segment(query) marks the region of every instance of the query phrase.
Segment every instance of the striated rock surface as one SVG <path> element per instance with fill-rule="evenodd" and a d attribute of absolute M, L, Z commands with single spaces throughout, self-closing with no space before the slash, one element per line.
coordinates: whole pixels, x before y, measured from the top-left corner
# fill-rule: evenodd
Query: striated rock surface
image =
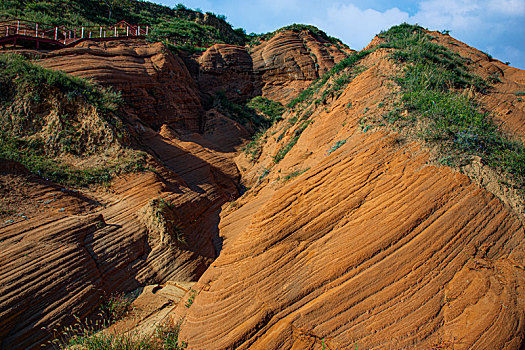
<path fill-rule="evenodd" d="M 225 44 L 216 44 L 203 53 L 198 59 L 199 67 L 198 80 L 200 90 L 205 94 L 212 95 L 220 91 L 224 91 L 228 98 L 234 101 L 243 101 L 249 98 L 260 95 L 279 102 L 286 103 L 295 97 L 312 82 L 328 71 L 352 51 L 348 50 L 344 51 L 329 42 L 307 30 L 297 30 L 287 29 L 278 31 L 274 36 L 252 48 L 248 48 Z"/>
<path fill-rule="evenodd" d="M 220 247 L 216 239 L 219 206 L 237 193 L 235 167 L 231 160 L 211 151 L 206 150 L 196 143 L 170 140 L 151 131 L 149 144 L 154 146 L 161 160 L 174 170 L 151 163 L 152 172 L 127 176 L 115 181 L 110 192 L 98 191 L 88 197 L 42 180 L 8 170 L 0 175 L 3 184 L 2 193 L 13 191 L 9 185 L 24 186 L 30 194 L 34 209 L 26 211 L 17 223 L 2 221 L 0 228 L 0 254 L 4 263 L 0 265 L 0 336 L 2 348 L 35 348 L 51 336 L 53 330 L 74 321 L 73 314 L 83 319 L 99 306 L 103 298 L 116 291 L 129 291 L 146 284 L 161 283 L 171 279 L 186 281 L 196 280 L 214 259 Z M 172 216 L 177 222 L 177 241 L 165 241 L 141 219 L 144 207 L 158 197 L 169 203 Z"/>
<path fill-rule="evenodd" d="M 255 76 L 252 59 L 246 48 L 239 46 L 224 44 L 215 44 L 207 50 L 198 58 L 199 68 L 198 81 L 201 92 L 205 94 L 213 95 L 220 91 L 224 92 L 229 99 L 233 101 L 240 101 L 252 96 L 260 95 L 259 83 Z"/>
<path fill-rule="evenodd" d="M 135 116 L 152 127 L 158 128 L 165 123 L 184 130 L 195 131 L 201 130 L 203 110 L 201 104 L 197 87 L 182 60 L 178 57 L 171 54 L 162 43 L 149 44 L 145 41 L 117 40 L 106 42 L 84 42 L 72 48 L 67 48 L 53 52 L 50 56 L 40 62 L 43 67 L 56 70 L 60 70 L 72 75 L 90 79 L 107 86 L 111 86 L 122 93 L 125 103 L 125 111 L 130 117 Z"/>
<path fill-rule="evenodd" d="M 274 36 L 251 49 L 250 53 L 253 61 L 254 70 L 261 84 L 262 96 L 284 103 L 288 102 L 295 97 L 312 82 L 328 71 L 348 54 L 322 38 L 315 36 L 310 31 L 306 31 L 287 29 L 289 30 L 278 31 Z"/>
<path fill-rule="evenodd" d="M 385 50 L 378 50 L 360 63 L 367 68 L 352 81 L 339 96 L 304 113 L 308 123 L 294 146 L 279 163 L 274 164 L 273 158 L 281 147 L 291 140 L 301 126 L 291 121 L 292 114 L 270 129 L 258 163 L 251 164 L 241 155 L 238 163 L 247 184 L 252 187 L 243 197 L 226 206 L 221 214 L 220 234 L 224 239 L 224 249 L 194 287 L 199 292 L 190 308 L 178 307 L 171 316 L 174 321 L 183 320 L 180 338 L 188 342 L 191 349 L 346 349 L 356 347 L 366 349 L 522 349 L 525 331 L 525 234 L 522 216 L 494 195 L 451 168 L 429 164 L 429 153 L 419 145 L 388 131 L 367 132 L 358 128 L 362 116 L 380 115 L 384 110 L 379 103 L 395 99 L 391 83 L 383 78 L 395 72 Z M 523 83 L 509 77 L 509 83 L 523 89 Z M 487 98 L 497 100 L 500 93 L 495 89 Z M 501 96 L 501 104 L 510 96 Z"/>
<path fill-rule="evenodd" d="M 180 58 L 165 52 L 162 45 L 126 42 L 87 44 L 57 52 L 41 62 L 43 66 L 94 79 L 123 91 L 130 125 L 142 148 L 151 155 L 147 172 L 119 177 L 108 187 L 75 192 L 31 175 L 15 162 L 0 162 L 0 220 L 0 339 L 2 348 L 36 348 L 52 336 L 48 331 L 94 313 L 102 298 L 116 291 L 129 291 L 146 284 L 198 281 L 192 288 L 198 293 L 190 306 L 180 303 L 171 314 L 172 321 L 183 320 L 180 339 L 188 342 L 190 349 L 348 349 L 523 349 L 525 330 L 525 242 L 524 217 L 496 195 L 451 168 L 430 164 L 429 150 L 390 131 L 359 128 L 363 117 L 380 116 L 396 98 L 394 83 L 384 78 L 397 72 L 384 49 L 378 50 L 359 63 L 364 69 L 338 94 L 333 94 L 274 125 L 261 139 L 261 156 L 255 164 L 245 155 L 235 155 L 248 131 L 213 108 L 204 113 L 200 101 L 224 88 L 232 100 L 258 94 L 286 103 L 345 56 L 343 52 L 300 30 L 283 30 L 251 50 L 231 45 L 215 45 L 198 58 L 200 69 L 194 82 Z M 471 60 L 478 75 L 500 79 L 491 92 L 481 98 L 485 108 L 497 111 L 498 121 L 523 138 L 523 110 L 514 92 L 525 91 L 524 71 L 512 69 L 450 38 L 433 33 L 437 39 Z M 237 200 L 239 177 L 250 190 Z M 19 204 L 19 212 L 8 214 L 3 203 Z M 293 141 L 291 148 L 277 164 L 274 157 Z M 157 298 L 162 307 L 161 320 L 170 309 L 163 298 Z M 145 303 L 139 313 L 141 319 L 153 310 Z"/>

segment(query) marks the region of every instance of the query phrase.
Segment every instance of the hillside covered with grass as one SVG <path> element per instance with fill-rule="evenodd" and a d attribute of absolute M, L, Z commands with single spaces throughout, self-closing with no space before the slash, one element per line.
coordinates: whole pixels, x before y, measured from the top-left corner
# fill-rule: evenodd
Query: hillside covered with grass
<path fill-rule="evenodd" d="M 142 153 L 129 148 L 130 136 L 119 113 L 119 109 L 122 102 L 119 93 L 82 79 L 69 76 L 61 72 L 47 70 L 36 65 L 16 53 L 0 55 L 0 158 L 17 161 L 23 164 L 32 172 L 42 177 L 56 182 L 75 187 L 108 182 L 115 175 L 123 172 L 143 170 L 145 158 Z"/>
<path fill-rule="evenodd" d="M 240 29 L 234 30 L 224 16 L 211 13 L 203 13 L 199 10 L 191 10 L 180 3 L 173 8 L 144 1 L 130 0 L 6 0 L 0 3 L 0 18 L 17 18 L 49 24 L 69 27 L 84 26 L 111 25 L 123 20 L 134 25 L 150 25 L 152 30 L 152 40 L 166 39 L 170 41 L 185 42 L 217 42 L 235 44 L 244 44 L 245 40 L 244 30 Z"/>

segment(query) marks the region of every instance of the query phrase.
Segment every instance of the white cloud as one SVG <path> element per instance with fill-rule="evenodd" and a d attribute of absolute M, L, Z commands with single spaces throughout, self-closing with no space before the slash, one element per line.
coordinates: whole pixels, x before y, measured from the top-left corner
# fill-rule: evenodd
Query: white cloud
<path fill-rule="evenodd" d="M 323 17 L 317 17 L 312 20 L 313 24 L 326 31 L 340 38 L 349 45 L 354 48 L 362 48 L 368 44 L 373 36 L 381 31 L 389 28 L 394 25 L 407 21 L 409 17 L 409 13 L 401 11 L 397 8 L 392 8 L 383 12 L 372 9 L 368 9 L 362 10 L 353 4 L 337 4 L 328 8 Z"/>
<path fill-rule="evenodd" d="M 496 13 L 501 14 L 507 16 L 516 17 L 525 15 L 525 0 L 492 0 L 488 1 L 487 8 L 488 12 Z"/>

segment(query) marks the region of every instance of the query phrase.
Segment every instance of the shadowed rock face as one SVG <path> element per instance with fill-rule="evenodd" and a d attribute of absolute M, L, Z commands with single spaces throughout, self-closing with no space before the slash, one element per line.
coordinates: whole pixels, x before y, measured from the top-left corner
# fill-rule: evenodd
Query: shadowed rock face
<path fill-rule="evenodd" d="M 352 51 L 345 52 L 321 38 L 315 37 L 311 32 L 295 30 L 284 30 L 276 33 L 273 37 L 250 49 L 243 47 L 225 44 L 217 44 L 211 47 L 198 58 L 200 69 L 198 79 L 200 89 L 203 93 L 212 95 L 220 91 L 225 92 L 227 97 L 234 101 L 242 101 L 252 97 L 260 95 L 285 104 L 295 97 L 312 82 L 328 71 Z"/>
<path fill-rule="evenodd" d="M 0 172 L 2 191 L 15 191 L 10 186 L 22 186 L 26 191 L 24 199 L 30 200 L 25 209 L 25 220 L 20 217 L 18 223 L 0 225 L 0 336 L 2 349 L 38 348 L 40 344 L 50 337 L 52 330 L 75 321 L 73 315 L 83 318 L 96 311 L 102 300 L 116 291 L 130 291 L 145 284 L 162 283 L 171 279 L 186 281 L 196 280 L 213 260 L 221 246 L 217 244 L 216 229 L 219 218 L 220 205 L 237 194 L 238 175 L 234 164 L 228 157 L 199 145 L 200 139 L 190 141 L 191 136 L 186 136 L 186 141 L 171 138 L 165 127 L 159 134 L 150 129 L 142 134 L 145 143 L 155 151 L 164 166 L 156 162 L 149 163 L 151 171 L 127 176 L 114 182 L 110 191 L 99 190 L 86 196 L 36 178 L 11 167 Z M 170 242 L 145 225 L 143 217 L 144 209 L 151 201 L 162 197 L 171 207 L 172 216 L 183 238 L 179 243 L 174 236 Z"/>
<path fill-rule="evenodd" d="M 259 83 L 254 73 L 252 58 L 245 47 L 225 44 L 215 44 L 203 53 L 198 59 L 199 66 L 198 81 L 200 90 L 205 94 L 213 95 L 220 91 L 225 93 L 228 99 L 235 101 L 242 101 L 252 96 L 260 95 Z"/>

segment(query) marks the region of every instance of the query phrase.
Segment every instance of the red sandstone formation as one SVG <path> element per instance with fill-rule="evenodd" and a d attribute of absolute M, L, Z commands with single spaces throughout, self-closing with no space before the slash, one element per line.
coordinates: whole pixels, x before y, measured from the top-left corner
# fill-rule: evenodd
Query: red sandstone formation
<path fill-rule="evenodd" d="M 259 94 L 286 103 L 345 56 L 343 52 L 302 31 L 282 31 L 250 50 L 233 45 L 215 45 L 199 57 L 200 72 L 193 79 L 182 60 L 166 51 L 161 44 L 123 42 L 87 44 L 57 52 L 40 62 L 43 66 L 90 78 L 123 91 L 129 123 L 141 148 L 150 153 L 148 171 L 116 178 L 110 187 L 74 192 L 29 174 L 14 162 L 0 162 L 0 187 L 9 203 L 19 203 L 25 212 L 12 223 L 0 222 L 0 336 L 3 348 L 35 348 L 49 337 L 47 330 L 72 322 L 72 314 L 82 317 L 97 309 L 101 296 L 167 280 L 198 281 L 194 288 L 198 293 L 190 308 L 181 302 L 172 315 L 173 321 L 183 320 L 180 338 L 188 342 L 190 349 L 348 349 L 356 346 L 360 349 L 522 349 L 525 330 L 525 268 L 523 215 L 512 202 L 485 182 L 479 185 L 452 168 L 431 164 L 429 150 L 386 129 L 364 132 L 359 127 L 360 118 L 385 112 L 379 103 L 395 99 L 395 85 L 386 78 L 398 69 L 386 58 L 387 49 L 376 50 L 360 63 L 366 68 L 338 95 L 310 108 L 312 113 L 294 125 L 292 112 L 268 130 L 259 161 L 251 164 L 246 155 L 237 153 L 240 142 L 249 135 L 243 127 L 212 109 L 205 112 L 201 102 L 224 87 L 231 99 Z M 523 138 L 523 109 L 513 92 L 525 90 L 525 73 L 497 62 L 453 39 L 436 34 L 437 40 L 474 61 L 478 75 L 497 75 L 502 82 L 481 99 L 487 109 L 494 110 L 503 124 Z M 310 121 L 291 150 L 277 165 L 273 159 L 279 149 L 291 140 L 306 119 Z M 251 189 L 236 201 L 239 177 Z M 165 221 L 156 221 L 156 210 L 162 210 Z M 336 151 L 328 151 L 344 140 Z"/>
<path fill-rule="evenodd" d="M 358 127 L 362 116 L 382 113 L 379 102 L 394 98 L 393 85 L 383 78 L 395 71 L 382 48 L 361 62 L 367 69 L 351 82 L 339 97 L 314 108 L 310 123 L 288 154 L 275 166 L 272 158 L 292 137 L 299 123 L 286 128 L 292 115 L 270 129 L 259 162 L 252 164 L 242 155 L 237 159 L 245 180 L 252 189 L 238 200 L 225 206 L 221 215 L 220 234 L 224 239 L 224 249 L 194 287 L 199 293 L 190 309 L 180 305 L 172 316 L 174 321 L 183 320 L 181 338 L 188 341 L 190 349 L 321 349 L 349 349 L 357 345 L 361 349 L 472 349 L 519 349 L 523 346 L 525 310 L 525 249 L 523 215 L 486 190 L 465 176 L 447 167 L 436 167 L 430 163 L 428 150 L 393 133 L 382 131 L 364 133 Z M 484 98 L 487 108 L 515 103 L 514 91 L 524 91 L 525 73 L 480 56 L 478 73 L 502 66 L 501 84 Z M 517 107 L 501 117 L 508 126 L 520 122 L 522 110 Z M 473 51 L 461 43 L 453 49 L 466 56 Z M 286 176 L 296 169 L 305 173 L 286 183 Z M 329 155 L 329 149 L 341 139 L 347 142 Z"/>
<path fill-rule="evenodd" d="M 91 79 L 104 85 L 112 87 L 121 92 L 126 103 L 124 109 L 130 118 L 138 117 L 143 121 L 156 128 L 165 123 L 175 127 L 190 131 L 199 131 L 201 127 L 203 111 L 198 95 L 197 87 L 181 59 L 169 53 L 162 43 L 150 44 L 144 41 L 130 41 L 122 40 L 106 42 L 84 42 L 75 47 L 56 51 L 40 62 L 43 67 L 62 71 L 79 77 Z"/>

